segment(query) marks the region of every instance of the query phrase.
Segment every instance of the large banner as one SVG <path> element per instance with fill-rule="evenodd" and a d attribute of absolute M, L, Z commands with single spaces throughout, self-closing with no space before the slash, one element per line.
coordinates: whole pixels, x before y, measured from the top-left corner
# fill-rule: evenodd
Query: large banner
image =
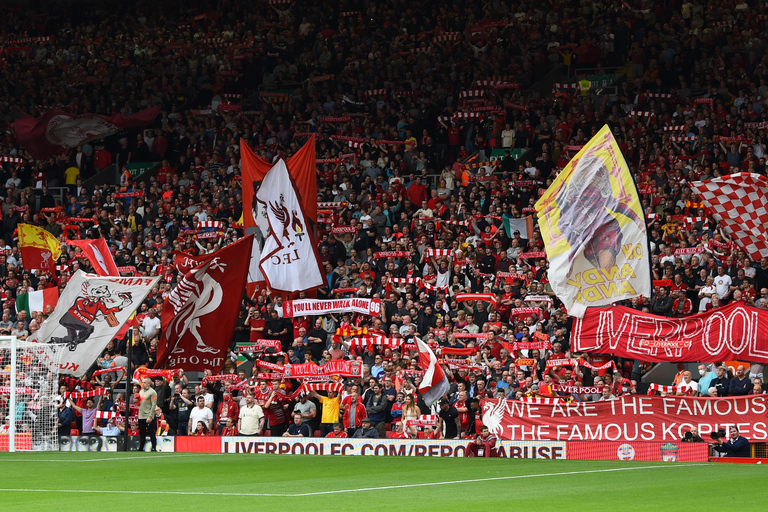
<path fill-rule="evenodd" d="M 100 139 L 127 128 L 137 128 L 150 124 L 159 113 L 159 105 L 130 116 L 119 114 L 110 117 L 88 113 L 80 114 L 71 114 L 53 108 L 38 118 L 30 116 L 22 116 L 13 123 L 17 141 L 28 151 L 33 158 L 41 160 L 96 139 Z"/>
<path fill-rule="evenodd" d="M 80 377 L 86 372 L 107 345 L 118 333 L 161 277 L 97 277 L 78 271 L 69 280 L 53 312 L 30 340 L 45 343 L 63 343 L 67 345 L 61 359 L 60 372 Z"/>
<path fill-rule="evenodd" d="M 175 437 L 175 452 L 299 455 L 395 456 L 418 457 L 463 457 L 471 440 L 416 440 L 382 439 L 251 437 Z M 678 462 L 707 462 L 708 448 L 704 443 L 659 442 L 634 442 L 630 443 L 614 442 L 558 441 L 512 441 L 500 440 L 496 445 L 499 457 L 513 459 L 562 459 L 655 461 Z"/>
<path fill-rule="evenodd" d="M 173 369 L 183 368 L 187 371 L 202 371 L 210 369 L 217 373 L 224 364 L 235 327 L 248 269 L 248 255 L 252 242 L 252 234 L 209 255 L 207 261 L 191 270 L 183 277 L 164 303 L 162 313 L 162 331 L 158 350 L 156 367 Z"/>
<path fill-rule="evenodd" d="M 768 311 L 749 306 L 742 302 L 733 302 L 725 306 L 686 318 L 667 318 L 637 311 L 626 307 L 590 308 L 583 318 L 574 320 L 571 340 L 574 352 L 590 352 L 608 354 L 626 358 L 658 362 L 743 360 L 768 363 Z"/>
<path fill-rule="evenodd" d="M 549 278 L 555 293 L 561 299 L 572 316 L 582 317 L 587 306 L 601 306 L 641 295 L 650 296 L 651 282 L 646 228 L 642 208 L 636 188 L 620 149 L 607 124 L 570 161 L 535 205 L 542 236 L 550 263 Z"/>
<path fill-rule="evenodd" d="M 670 442 L 678 441 L 693 427 L 698 427 L 701 437 L 708 438 L 709 434 L 723 428 L 727 431 L 730 426 L 736 425 L 743 436 L 752 441 L 768 441 L 768 409 L 764 395 L 722 398 L 657 397 L 632 395 L 611 401 L 543 405 L 510 400 L 490 399 L 481 400 L 483 423 L 499 438 L 511 440 L 610 441 L 633 442 L 637 441 Z"/>
<path fill-rule="evenodd" d="M 324 315 L 330 313 L 336 313 L 353 312 L 375 316 L 379 316 L 381 312 L 381 301 L 377 299 L 353 298 L 348 299 L 322 300 L 306 299 L 302 299 L 287 301 L 283 304 L 283 317 L 288 318 L 303 316 Z"/>
<path fill-rule="evenodd" d="M 317 189 L 315 139 L 312 135 L 297 152 L 290 157 L 286 163 L 290 175 L 296 183 L 303 209 L 312 227 L 317 221 Z M 246 228 L 257 226 L 258 202 L 255 197 L 268 171 L 272 168 L 273 164 L 262 159 L 241 139 L 240 145 L 242 172 L 243 204 L 244 208 L 243 223 Z"/>

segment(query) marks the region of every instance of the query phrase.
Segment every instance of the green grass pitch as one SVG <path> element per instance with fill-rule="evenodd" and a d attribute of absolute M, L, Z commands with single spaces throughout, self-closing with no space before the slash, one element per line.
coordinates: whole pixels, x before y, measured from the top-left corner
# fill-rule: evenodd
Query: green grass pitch
<path fill-rule="evenodd" d="M 65 453 L 0 453 L 0 511 L 85 510 L 135 511 L 283 510 L 345 511 L 440 510 L 524 510 L 648 510 L 692 510 L 700 507 L 747 510 L 764 510 L 768 477 L 768 465 L 738 464 L 705 464 L 555 460 L 415 458 L 397 457 L 292 456 L 216 454 Z"/>

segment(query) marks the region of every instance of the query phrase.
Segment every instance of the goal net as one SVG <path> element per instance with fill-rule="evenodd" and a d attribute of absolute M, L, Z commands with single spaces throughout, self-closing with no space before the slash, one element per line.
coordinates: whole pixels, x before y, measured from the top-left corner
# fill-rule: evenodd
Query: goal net
<path fill-rule="evenodd" d="M 41 450 L 58 450 L 58 402 L 61 398 L 58 394 L 59 365 L 64 345 L 25 342 L 9 336 L 0 336 L 0 451 Z"/>

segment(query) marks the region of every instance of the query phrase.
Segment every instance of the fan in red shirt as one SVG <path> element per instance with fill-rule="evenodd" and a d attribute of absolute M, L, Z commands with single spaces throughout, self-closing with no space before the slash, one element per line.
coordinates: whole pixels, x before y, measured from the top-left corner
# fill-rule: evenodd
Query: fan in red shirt
<path fill-rule="evenodd" d="M 333 426 L 333 431 L 326 435 L 326 438 L 347 438 L 348 436 L 344 430 L 342 424 L 337 422 Z"/>
<path fill-rule="evenodd" d="M 219 426 L 219 430 L 222 431 L 228 426 L 228 421 L 232 420 L 233 424 L 236 422 L 239 416 L 239 406 L 235 401 L 231 399 L 231 393 L 224 390 L 222 402 L 218 405 L 217 415 Z"/>

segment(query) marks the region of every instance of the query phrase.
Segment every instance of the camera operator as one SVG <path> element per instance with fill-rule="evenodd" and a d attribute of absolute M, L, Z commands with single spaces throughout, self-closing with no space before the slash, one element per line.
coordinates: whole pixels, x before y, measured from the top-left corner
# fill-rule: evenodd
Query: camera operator
<path fill-rule="evenodd" d="M 682 442 L 701 443 L 705 442 L 700 436 L 698 428 L 694 427 L 691 430 L 685 433 L 682 439 Z"/>
<path fill-rule="evenodd" d="M 751 457 L 750 443 L 747 439 L 739 434 L 739 429 L 735 426 L 731 426 L 729 430 L 730 438 L 728 441 L 724 442 L 724 432 L 710 434 L 714 442 L 709 444 L 717 451 L 723 453 L 731 457 Z"/>

